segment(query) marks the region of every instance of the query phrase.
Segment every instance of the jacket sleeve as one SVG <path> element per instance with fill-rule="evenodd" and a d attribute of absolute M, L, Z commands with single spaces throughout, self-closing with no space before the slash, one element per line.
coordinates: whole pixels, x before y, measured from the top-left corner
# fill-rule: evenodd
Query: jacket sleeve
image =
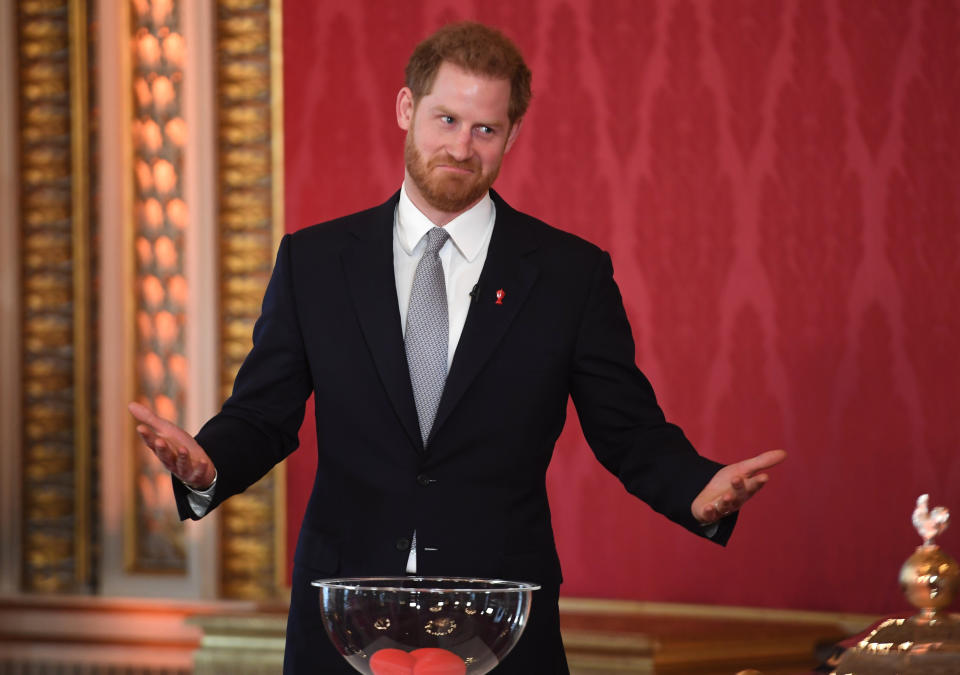
<path fill-rule="evenodd" d="M 220 412 L 205 424 L 196 437 L 215 465 L 218 476 L 215 492 L 208 512 L 225 499 L 245 490 L 298 447 L 298 431 L 303 419 L 306 400 L 312 390 L 310 372 L 297 313 L 298 302 L 292 280 L 291 236 L 286 234 L 280 245 L 275 266 L 263 300 L 262 309 L 253 331 L 253 346 L 238 372 L 230 398 L 225 402 Z M 187 502 L 187 488 L 174 478 L 173 485 L 181 519 L 198 518 Z"/>
<path fill-rule="evenodd" d="M 635 345 L 620 293 L 614 280 L 611 260 L 607 252 L 601 252 L 592 274 L 591 284 L 577 338 L 572 376 L 571 393 L 587 441 L 599 461 L 622 482 L 628 491 L 650 505 L 653 509 L 698 535 L 705 536 L 707 532 L 692 515 L 691 506 L 693 500 L 722 466 L 699 455 L 679 428 L 666 420 L 648 380 L 635 365 Z M 729 538 L 736 518 L 734 514 L 721 521 L 711 540 L 723 544 Z"/>

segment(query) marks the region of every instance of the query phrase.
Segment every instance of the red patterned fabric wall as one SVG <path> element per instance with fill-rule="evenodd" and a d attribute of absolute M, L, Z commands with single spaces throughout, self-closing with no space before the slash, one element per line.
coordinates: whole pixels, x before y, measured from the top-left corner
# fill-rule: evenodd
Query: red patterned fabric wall
<path fill-rule="evenodd" d="M 394 103 L 406 59 L 417 39 L 450 19 L 477 18 L 500 26 L 522 46 L 534 73 L 534 103 L 496 186 L 512 205 L 596 242 L 611 251 L 636 336 L 638 362 L 654 383 L 664 408 L 705 454 L 727 462 L 778 446 L 792 453 L 766 491 L 747 507 L 726 551 L 692 537 L 627 495 L 593 458 L 572 418 L 555 455 L 548 481 L 568 595 L 872 612 L 905 611 L 896 583 L 898 567 L 919 542 L 909 522 L 914 500 L 923 491 L 960 514 L 960 311 L 960 1 L 791 0 L 519 0 L 501 1 L 286 0 L 284 17 L 287 213 L 290 230 L 381 202 L 400 186 L 403 136 L 395 124 Z M 295 534 L 312 480 L 312 430 L 306 423 L 303 449 L 290 462 L 291 533 Z M 956 528 L 942 542 L 960 556 Z"/>

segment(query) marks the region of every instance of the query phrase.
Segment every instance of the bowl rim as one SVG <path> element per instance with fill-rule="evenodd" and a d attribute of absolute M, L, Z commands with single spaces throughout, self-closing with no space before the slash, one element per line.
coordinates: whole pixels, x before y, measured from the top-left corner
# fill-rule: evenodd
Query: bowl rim
<path fill-rule="evenodd" d="M 310 582 L 312 586 L 323 589 L 425 593 L 480 593 L 503 592 L 519 593 L 539 590 L 541 585 L 530 582 L 471 577 L 423 576 L 381 576 L 379 577 L 349 577 L 316 579 Z M 417 582 L 424 582 L 428 585 L 420 587 L 405 586 L 401 584 L 412 581 Z M 452 583 L 453 587 L 433 587 L 428 584 Z"/>

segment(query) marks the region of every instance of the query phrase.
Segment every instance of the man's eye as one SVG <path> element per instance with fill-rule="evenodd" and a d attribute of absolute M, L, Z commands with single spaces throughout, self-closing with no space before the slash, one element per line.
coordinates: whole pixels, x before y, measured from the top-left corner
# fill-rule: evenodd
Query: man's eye
<path fill-rule="evenodd" d="M 492 127 L 486 126 L 479 126 L 478 129 L 479 133 L 483 135 L 491 135 L 495 133 L 495 131 Z"/>
<path fill-rule="evenodd" d="M 452 116 L 448 115 L 444 115 L 439 119 L 445 124 L 451 124 L 454 122 L 454 118 Z"/>

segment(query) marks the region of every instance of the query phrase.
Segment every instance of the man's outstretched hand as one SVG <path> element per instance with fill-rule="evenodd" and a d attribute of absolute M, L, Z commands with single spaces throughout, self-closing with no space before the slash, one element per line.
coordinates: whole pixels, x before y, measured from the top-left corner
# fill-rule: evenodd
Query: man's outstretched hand
<path fill-rule="evenodd" d="M 739 509 L 769 481 L 767 470 L 783 461 L 787 453 L 783 450 L 770 450 L 752 458 L 728 465 L 719 470 L 703 490 L 694 500 L 691 506 L 692 513 L 697 520 L 704 525 L 711 524 Z"/>
<path fill-rule="evenodd" d="M 133 402 L 128 405 L 128 410 L 138 422 L 136 430 L 145 443 L 159 459 L 165 468 L 186 485 L 197 490 L 205 490 L 211 486 L 216 476 L 216 471 L 211 460 L 202 448 L 189 434 L 172 422 L 156 415 L 147 407 L 138 403 Z"/>

